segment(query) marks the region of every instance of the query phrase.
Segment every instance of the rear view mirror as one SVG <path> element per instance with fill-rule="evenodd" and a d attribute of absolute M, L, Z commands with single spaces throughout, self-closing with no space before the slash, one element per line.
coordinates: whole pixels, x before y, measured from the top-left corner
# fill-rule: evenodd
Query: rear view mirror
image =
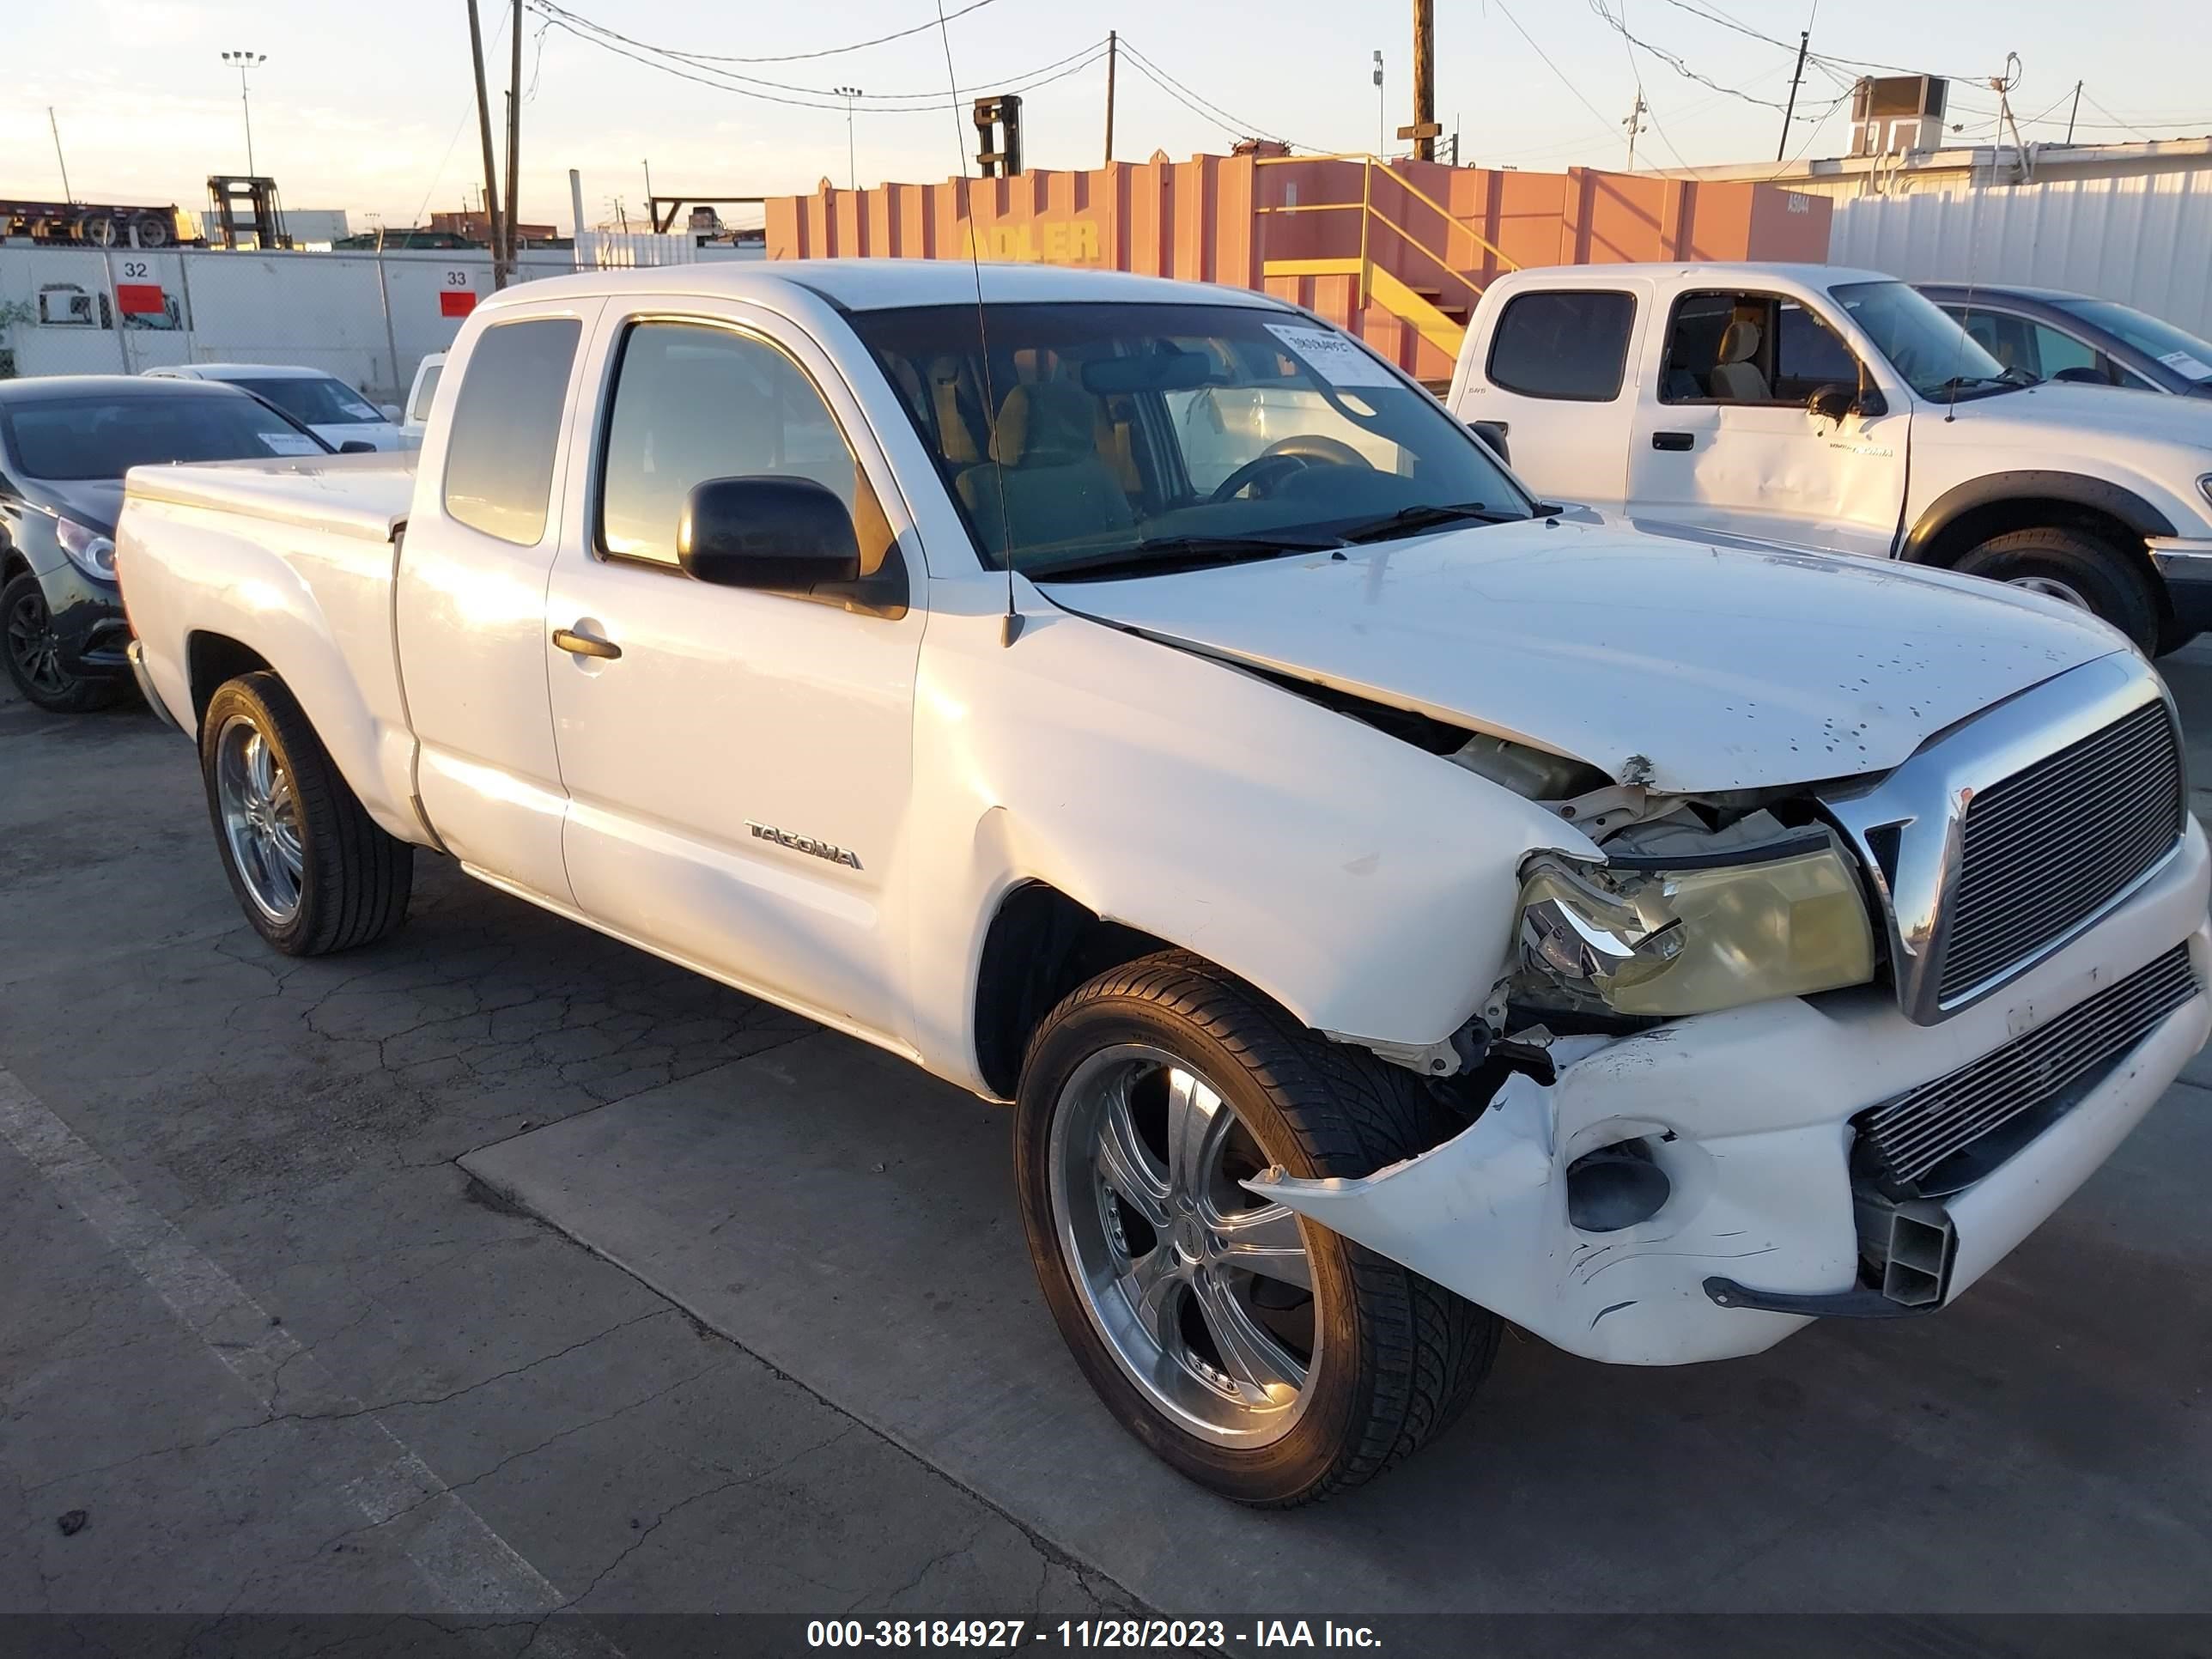
<path fill-rule="evenodd" d="M 741 477 L 705 480 L 690 490 L 678 530 L 677 549 L 681 567 L 696 580 L 719 586 L 804 593 L 821 585 L 854 582 L 860 577 L 860 554 L 853 516 L 836 493 L 810 478 Z"/>
<path fill-rule="evenodd" d="M 1085 390 L 1095 395 L 1122 394 L 1146 391 L 1176 391 L 1197 389 L 1216 378 L 1213 360 L 1205 352 L 1172 349 L 1137 356 L 1100 359 L 1084 364 L 1079 379 Z"/>

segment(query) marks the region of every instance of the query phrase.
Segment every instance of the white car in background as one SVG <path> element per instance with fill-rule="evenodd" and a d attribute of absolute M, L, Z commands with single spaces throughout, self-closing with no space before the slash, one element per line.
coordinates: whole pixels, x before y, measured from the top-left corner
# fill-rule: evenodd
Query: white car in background
<path fill-rule="evenodd" d="M 380 451 L 403 448 L 399 409 L 393 405 L 376 405 L 344 381 L 323 371 L 297 367 L 247 363 L 200 363 L 145 370 L 147 376 L 217 381 L 239 386 L 307 426 L 331 445 L 366 444 Z"/>

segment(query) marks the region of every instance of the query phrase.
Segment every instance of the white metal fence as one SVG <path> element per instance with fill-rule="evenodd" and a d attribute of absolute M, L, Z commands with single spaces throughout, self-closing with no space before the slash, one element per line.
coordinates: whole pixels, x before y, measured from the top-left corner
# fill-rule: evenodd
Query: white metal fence
<path fill-rule="evenodd" d="M 2068 289 L 2134 306 L 2194 332 L 2212 337 L 2212 170 L 1948 192 L 1860 198 L 1836 204 L 1828 257 L 1835 264 L 1877 269 L 1911 281 L 1957 280 Z"/>
<path fill-rule="evenodd" d="M 88 249 L 0 245 L 0 376 L 129 373 L 186 363 L 240 361 L 319 368 L 359 388 L 378 404 L 400 401 L 422 356 L 447 348 L 473 303 L 492 292 L 489 255 L 475 250 L 266 253 L 186 250 Z M 521 259 L 524 279 L 595 267 L 657 265 L 736 256 L 723 249 L 698 250 L 689 237 L 589 234 L 577 250 L 527 250 Z"/>

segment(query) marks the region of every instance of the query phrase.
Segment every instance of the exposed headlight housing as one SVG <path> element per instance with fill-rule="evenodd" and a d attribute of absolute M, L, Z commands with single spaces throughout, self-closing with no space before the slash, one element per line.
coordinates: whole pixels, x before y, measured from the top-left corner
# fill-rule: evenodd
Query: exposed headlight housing
<path fill-rule="evenodd" d="M 63 551 L 79 569 L 95 579 L 113 584 L 117 580 L 114 543 L 112 538 L 64 516 L 56 515 L 57 539 Z"/>
<path fill-rule="evenodd" d="M 1638 1017 L 1671 1018 L 1868 982 L 1876 971 L 1875 937 L 1855 865 L 1833 832 L 1816 826 L 1771 846 L 1704 858 L 1617 859 L 1601 863 L 1542 852 L 1524 865 L 1519 927 L 1520 981 L 1532 1000 Z"/>
<path fill-rule="evenodd" d="M 2200 477 L 2197 480 L 2197 486 L 2209 502 L 2212 502 L 2212 472 Z"/>

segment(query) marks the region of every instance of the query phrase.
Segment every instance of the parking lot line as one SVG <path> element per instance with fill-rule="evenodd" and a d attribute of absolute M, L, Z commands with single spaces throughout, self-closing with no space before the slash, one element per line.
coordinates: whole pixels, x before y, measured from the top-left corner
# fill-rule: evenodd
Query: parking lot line
<path fill-rule="evenodd" d="M 341 1488 L 372 1528 L 408 1514 L 422 1517 L 404 1547 L 435 1593 L 440 1607 L 466 1614 L 545 1618 L 568 1605 L 568 1600 L 446 1482 L 381 1417 L 338 1386 L 319 1360 L 222 1268 L 195 1248 L 171 1222 L 144 1201 L 129 1182 L 5 1068 L 0 1068 L 0 1133 L 131 1267 L 178 1319 L 247 1391 L 271 1424 L 292 1419 L 357 1419 L 379 1437 L 368 1468 Z M 545 1626 L 535 1646 L 551 1654 L 611 1656 L 620 1652 L 586 1625 Z M 285 1395 L 324 1401 L 326 1408 L 304 1413 L 277 1411 L 280 1381 Z"/>

